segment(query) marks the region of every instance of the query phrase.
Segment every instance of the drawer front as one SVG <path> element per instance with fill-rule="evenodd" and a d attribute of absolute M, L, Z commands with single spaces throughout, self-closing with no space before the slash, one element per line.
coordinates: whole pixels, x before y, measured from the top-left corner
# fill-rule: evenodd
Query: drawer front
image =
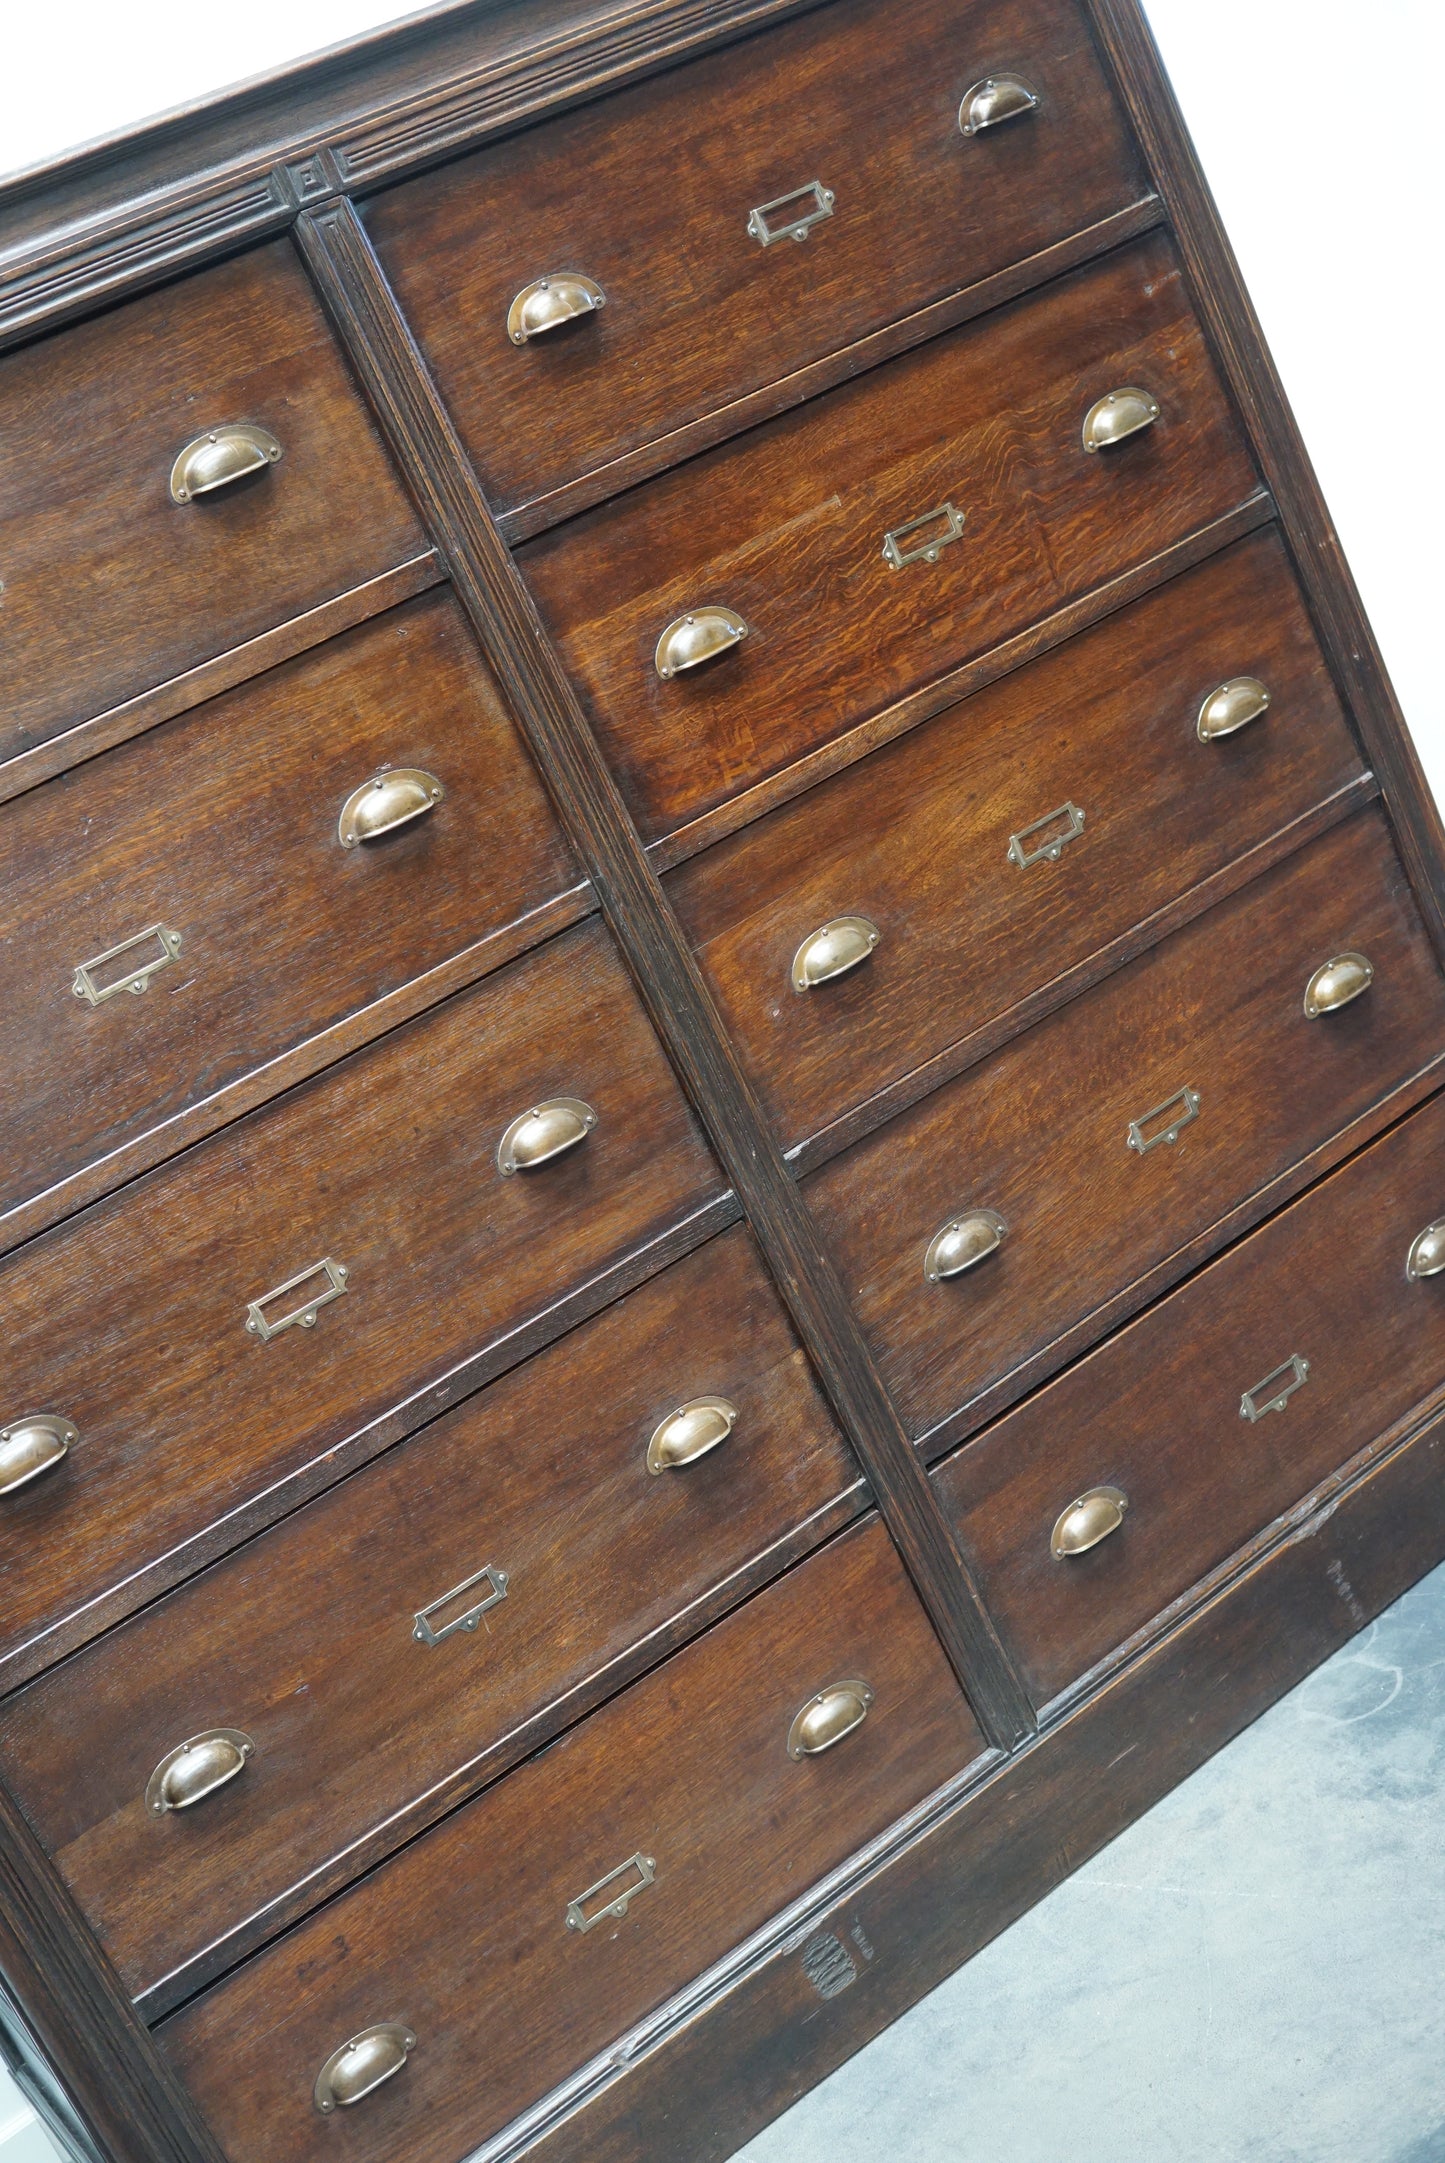
<path fill-rule="evenodd" d="M 333 2153 L 338 2137 L 357 2163 L 453 2163 L 972 1759 L 980 1749 L 977 1733 L 885 1534 L 870 1523 L 810 1562 L 159 2030 L 161 2044 L 208 2114 L 232 2163 L 289 2163 Z M 404 2022 L 418 2038 L 405 2070 L 346 2112 L 344 2136 L 312 2103 L 316 2072 L 336 2047 L 377 2021 Z M 844 1681 L 866 1683 L 874 1697 L 863 1723 L 821 1755 L 792 1759 L 786 1746 L 794 1717 L 813 1695 Z M 638 1887 L 618 1917 L 599 1912 L 630 1886 Z"/>
<path fill-rule="evenodd" d="M 134 1993 L 141 1992 L 332 1867 L 353 1876 L 367 1857 L 334 1861 L 383 1826 L 388 1847 L 407 1835 L 406 1813 L 468 1767 L 477 1769 L 523 1724 L 729 1581 L 737 1598 L 780 1542 L 855 1486 L 856 1475 L 744 1230 L 735 1228 L 213 1569 L 11 1699 L 0 1714 L 0 1764 Z M 151 1773 L 177 1744 L 219 1727 L 241 1731 L 255 1747 L 244 1774 L 197 1805 L 157 1815 L 144 1800 Z M 652 1473 L 648 1443 L 679 1409 L 705 1399 L 732 1407 L 731 1433 L 695 1413 L 691 1441 L 708 1452 Z"/>
<path fill-rule="evenodd" d="M 525 546 L 518 559 L 589 706 L 604 747 L 648 839 L 670 832 L 1099 583 L 1156 553 L 1250 497 L 1257 481 L 1184 293 L 1182 275 L 1167 240 L 1158 236 L 932 343 Z M 748 635 L 707 662 L 663 680 L 655 659 L 661 633 L 691 611 L 723 606 L 738 614 Z M 1083 448 L 1082 424 L 1093 403 L 1115 388 L 1138 384 L 1161 405 L 1154 424 L 1092 455 Z M 889 534 L 905 562 L 895 569 L 883 552 Z"/>
<path fill-rule="evenodd" d="M 1257 535 L 693 861 L 666 882 L 712 987 L 786 1142 L 795 1144 L 961 1040 L 969 1038 L 1358 778 L 1363 770 L 1277 536 Z M 797 993 L 795 959 L 818 929 L 853 913 L 879 934 L 867 962 Z M 1201 742 L 1196 729 L 1202 703 L 1221 683 L 1249 674 L 1269 688 L 1268 713 L 1225 739 Z"/>
<path fill-rule="evenodd" d="M 0 758 L 6 758 L 333 597 L 419 552 L 425 543 L 288 241 L 278 241 L 34 345 L 0 363 L 0 561 L 3 565 L 7 678 Z M 178 503 L 171 498 L 172 468 L 193 440 L 237 425 L 260 426 L 281 448 L 280 460 Z"/>
<path fill-rule="evenodd" d="M 617 958 L 600 926 L 571 933 L 20 1252 L 0 1272 L 7 1351 L 5 1421 L 41 1410 L 68 1418 L 79 1435 L 60 1462 L 0 1500 L 6 1652 L 70 1618 L 67 1639 L 100 1625 L 79 1611 L 110 1594 L 105 1620 L 144 1597 L 131 1574 L 160 1557 L 166 1583 L 242 1535 L 235 1514 L 260 1505 L 269 1516 L 343 1469 L 316 1461 L 345 1443 L 367 1455 L 359 1432 L 700 1206 L 721 1183 Z M 498 1141 L 517 1114 L 565 1095 L 595 1109 L 597 1128 L 565 1156 L 505 1178 L 497 1170 Z"/>
<path fill-rule="evenodd" d="M 1359 815 L 826 1167 L 806 1185 L 886 1376 L 914 1432 L 925 1433 L 965 1408 L 974 1420 L 997 1405 L 1005 1377 L 1016 1395 L 1027 1363 L 1150 1270 L 1162 1265 L 1445 1052 L 1445 990 L 1379 812 Z M 1008 1227 L 999 1244 L 963 1273 L 930 1282 L 924 1270 L 931 1241 L 945 1225 L 989 1209 Z M 1349 949 L 1363 950 L 1376 970 L 1371 989 L 1342 1010 L 1307 1019 L 1304 989 L 1318 966 Z"/>
<path fill-rule="evenodd" d="M 378 199 L 366 215 L 384 263 L 497 509 L 527 501 L 1140 200 L 1148 191 L 1075 0 L 845 0 L 507 141 Z M 1037 109 L 966 139 L 958 124 L 963 94 L 1003 67 L 1022 73 L 1040 96 Z M 516 344 L 508 332 L 513 300 L 542 277 L 580 272 L 606 300 L 553 283 L 530 307 L 556 321 Z"/>
<path fill-rule="evenodd" d="M 1407 1257 L 1419 1232 L 1445 1216 L 1445 1099 L 1438 1099 L 939 1468 L 937 1489 L 982 1577 L 986 1599 L 1014 1645 L 1037 1701 L 1050 1698 L 1445 1382 L 1445 1277 L 1407 1277 Z M 1071 1505 L 1105 1487 L 1124 1499 L 1122 1522 L 1108 1500 L 1073 1519 L 1060 1543 L 1097 1537 L 1097 1544 L 1054 1558 L 1055 1527 Z"/>
<path fill-rule="evenodd" d="M 0 809 L 0 875 L 26 933 L 0 949 L 0 1065 L 16 1079 L 6 1121 L 18 1143 L 0 1183 L 0 1207 L 11 1209 L 461 951 L 507 929 L 579 878 L 534 771 L 448 594 L 414 602 Z M 376 818 L 407 820 L 394 830 L 343 844 L 339 815 L 382 767 L 418 774 Z M 369 818 L 363 794 L 347 834 Z"/>

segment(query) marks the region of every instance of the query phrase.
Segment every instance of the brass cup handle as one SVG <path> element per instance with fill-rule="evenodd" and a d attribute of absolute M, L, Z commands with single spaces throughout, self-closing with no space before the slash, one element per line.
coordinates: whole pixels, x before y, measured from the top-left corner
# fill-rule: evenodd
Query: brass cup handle
<path fill-rule="evenodd" d="M 1307 984 L 1304 996 L 1304 1013 L 1309 1018 L 1316 1018 L 1343 1008 L 1365 993 L 1374 981 L 1373 966 L 1365 955 L 1357 951 L 1349 950 L 1332 958 L 1314 971 Z"/>
<path fill-rule="evenodd" d="M 241 1775 L 256 1746 L 245 1732 L 221 1727 L 193 1736 L 166 1754 L 153 1771 L 145 1789 L 145 1802 L 150 1813 L 159 1816 L 192 1808 Z"/>
<path fill-rule="evenodd" d="M 734 647 L 748 636 L 749 626 L 737 612 L 725 606 L 710 604 L 686 613 L 669 623 L 658 638 L 654 658 L 656 672 L 664 681 L 697 668 Z"/>
<path fill-rule="evenodd" d="M 1082 440 L 1084 451 L 1093 453 L 1115 445 L 1151 426 L 1160 417 L 1161 407 L 1151 393 L 1137 386 L 1123 386 L 1106 394 L 1091 406 L 1083 421 Z"/>
<path fill-rule="evenodd" d="M 252 423 L 234 423 L 194 438 L 176 456 L 169 479 L 169 494 L 176 505 L 185 505 L 197 497 L 224 488 L 281 460 L 284 447 L 267 429 Z"/>
<path fill-rule="evenodd" d="M 428 814 L 446 795 L 442 782 L 434 775 L 422 769 L 396 768 L 382 770 L 348 796 L 339 814 L 337 833 L 341 847 L 350 849 L 394 832 Z"/>
<path fill-rule="evenodd" d="M 520 346 L 557 330 L 567 323 L 601 310 L 607 300 L 604 292 L 594 280 L 580 272 L 565 271 L 548 274 L 524 286 L 511 301 L 507 318 L 507 332 L 512 344 Z"/>
<path fill-rule="evenodd" d="M 1209 743 L 1232 735 L 1263 715 L 1271 703 L 1270 691 L 1258 678 L 1246 675 L 1227 680 L 1209 694 L 1200 706 L 1195 731 L 1201 742 Z"/>
<path fill-rule="evenodd" d="M 799 1709 L 790 1726 L 787 1739 L 787 1754 L 796 1761 L 824 1753 L 862 1725 L 874 1701 L 874 1694 L 870 1686 L 860 1680 L 847 1680 L 831 1686 L 812 1697 Z"/>
<path fill-rule="evenodd" d="M 975 1209 L 951 1219 L 941 1227 L 929 1243 L 924 1260 L 924 1275 L 929 1282 L 937 1282 L 958 1276 L 977 1266 L 998 1250 L 1008 1230 L 1006 1222 L 996 1211 L 986 1207 Z"/>
<path fill-rule="evenodd" d="M 1406 1263 L 1406 1277 L 1411 1282 L 1435 1276 L 1445 1271 L 1445 1219 L 1428 1225 L 1416 1237 L 1410 1247 Z"/>
<path fill-rule="evenodd" d="M 1050 1546 L 1054 1559 L 1063 1560 L 1086 1553 L 1119 1529 L 1123 1522 L 1128 1506 L 1127 1496 L 1112 1485 L 1089 1489 L 1077 1498 L 1061 1513 L 1052 1530 Z"/>
<path fill-rule="evenodd" d="M 958 124 L 962 134 L 969 138 L 1011 120 L 1022 117 L 1036 110 L 1041 102 L 1039 94 L 1018 74 L 1004 73 L 978 81 L 965 92 L 958 112 Z"/>
<path fill-rule="evenodd" d="M 880 940 L 879 928 L 867 917 L 848 915 L 831 920 L 804 940 L 793 957 L 790 974 L 794 992 L 803 993 L 847 975 L 870 959 Z"/>
<path fill-rule="evenodd" d="M 599 1120 L 595 1111 L 582 1100 L 566 1097 L 545 1101 L 525 1111 L 509 1124 L 498 1145 L 495 1161 L 503 1177 L 542 1167 L 584 1142 Z"/>
<path fill-rule="evenodd" d="M 50 1413 L 26 1414 L 0 1429 L 0 1497 L 17 1492 L 58 1464 L 79 1439 L 78 1431 L 72 1422 L 61 1415 Z"/>
<path fill-rule="evenodd" d="M 719 1397 L 703 1397 L 686 1402 L 660 1422 L 649 1439 L 645 1461 L 651 1475 L 691 1465 L 729 1439 L 739 1415 L 736 1406 Z"/>
<path fill-rule="evenodd" d="M 353 2106 L 401 2071 L 417 2041 L 416 2032 L 403 2023 L 377 2023 L 352 2037 L 329 2055 L 317 2075 L 312 2094 L 317 2110 L 327 2116 L 336 2108 Z"/>

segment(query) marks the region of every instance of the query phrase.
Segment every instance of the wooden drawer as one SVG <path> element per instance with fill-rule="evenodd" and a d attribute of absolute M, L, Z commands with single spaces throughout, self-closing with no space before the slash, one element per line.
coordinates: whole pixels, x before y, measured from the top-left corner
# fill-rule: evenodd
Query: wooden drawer
<path fill-rule="evenodd" d="M 718 1175 L 605 932 L 581 927 L 19 1252 L 0 1271 L 6 1346 L 4 1420 L 41 1410 L 70 1419 L 79 1436 L 58 1464 L 0 1500 L 6 1653 L 37 1664 L 41 1632 L 69 1645 L 171 1583 L 460 1393 L 458 1369 L 686 1218 L 720 1190 Z M 498 1141 L 516 1114 L 561 1095 L 583 1099 L 597 1112 L 596 1130 L 567 1156 L 506 1178 L 497 1171 Z M 311 1326 L 283 1326 L 325 1295 Z M 337 1292 L 323 1264 L 349 1272 Z"/>
<path fill-rule="evenodd" d="M 1147 187 L 1075 0 L 844 0 L 520 135 L 374 201 L 366 217 L 381 256 L 495 507 L 509 510 L 1142 199 Z M 585 274 L 605 295 L 605 305 L 515 345 L 508 314 L 521 289 L 561 271 Z M 1001 68 L 1021 71 L 1042 99 L 1036 111 L 965 139 L 958 124 L 962 96 Z M 801 190 L 792 218 L 826 212 L 797 246 L 783 206 L 761 220 L 777 242 L 755 238 L 750 214 Z"/>
<path fill-rule="evenodd" d="M 293 1910 L 440 1811 L 447 1791 L 519 1756 L 526 1725 L 653 1636 L 653 1658 L 820 1534 L 858 1477 L 744 1231 L 734 1228 L 568 1338 L 25 1691 L 0 1710 L 0 1764 L 135 1994 L 204 1952 L 208 1967 Z M 144 1805 L 149 1775 L 176 1744 L 217 1725 L 243 1731 L 255 1746 L 243 1777 L 197 1806 L 157 1816 Z M 705 1397 L 731 1403 L 737 1423 L 724 1445 L 684 1466 L 650 1473 L 648 1440 L 679 1406 Z M 501 1572 L 455 1598 L 436 1601 L 486 1568 Z M 488 1598 L 493 1607 L 469 1628 L 458 1622 Z"/>
<path fill-rule="evenodd" d="M 0 808 L 0 875 L 25 935 L 0 947 L 0 1069 L 14 1077 L 5 1119 L 15 1143 L 0 1181 L 0 1208 L 9 1210 L 237 1083 L 468 947 L 477 972 L 528 942 L 526 918 L 579 877 L 527 756 L 448 594 L 428 595 Z M 438 778 L 446 793 L 432 811 L 386 836 L 343 846 L 337 814 L 381 767 L 418 769 Z M 133 997 L 124 985 L 159 961 Z M 397 797 L 399 814 L 427 799 Z"/>
<path fill-rule="evenodd" d="M 669 892 L 786 1144 L 795 1144 L 964 1039 L 984 1049 L 1029 1018 L 1030 993 L 1058 1002 L 1065 978 L 1200 883 L 1219 875 L 1360 776 L 1363 769 L 1276 534 L 1255 536 L 698 858 L 668 879 Z M 795 956 L 818 927 L 851 913 L 871 921 L 880 937 L 868 962 L 799 996 L 791 983 Z M 1202 702 L 1222 681 L 1249 674 L 1268 684 L 1268 715 L 1226 739 L 1202 743 L 1195 729 Z"/>
<path fill-rule="evenodd" d="M 1157 236 L 948 335 L 525 546 L 518 558 L 578 685 L 641 828 L 650 839 L 678 828 L 1054 609 L 1231 510 L 1255 491 L 1256 476 L 1210 362 L 1169 242 Z M 654 659 L 661 632 L 702 606 L 731 608 L 748 625 L 748 636 L 699 668 L 662 679 Z M 1155 424 L 1099 453 L 1083 449 L 1081 424 L 1096 399 L 1136 383 L 1161 402 Z M 937 554 L 893 569 L 883 554 L 885 536 L 946 503 L 965 518 L 962 531 Z M 943 531 L 940 518 L 897 544 L 901 557 Z"/>
<path fill-rule="evenodd" d="M 1426 1398 L 1438 1394 L 1445 1371 L 1445 1278 L 1410 1281 L 1405 1264 L 1416 1235 L 1445 1212 L 1445 1099 L 1439 1098 L 938 1469 L 938 1489 L 982 1578 L 986 1599 L 1020 1657 L 1028 1685 L 1042 1704 Z M 1088 1550 L 1054 1559 L 1053 1528 L 1072 1502 L 1104 1486 L 1126 1498 L 1123 1522 Z M 1074 1536 L 1090 1537 L 1112 1514 L 1106 1506 Z"/>
<path fill-rule="evenodd" d="M 160 2028 L 160 2042 L 207 2112 L 232 2163 L 282 2163 L 333 2154 L 338 2140 L 357 2163 L 453 2163 L 975 1757 L 980 1739 L 884 1532 L 870 1522 L 803 1566 L 527 1766 Z M 377 2021 L 406 2022 L 418 2038 L 408 2065 L 333 2126 L 312 2103 L 316 2074 L 335 2047 Z M 794 1761 L 786 1746 L 792 1720 L 813 1694 L 848 1679 L 867 1683 L 875 1697 L 864 1723 L 823 1755 Z M 572 1902 L 595 1918 L 608 1896 L 591 1890 L 615 1871 L 619 1889 L 655 1871 L 620 1917 L 602 1916 L 586 1931 L 567 1924 Z"/>
<path fill-rule="evenodd" d="M 919 1435 L 948 1423 L 935 1448 L 1021 1390 L 1047 1350 L 1053 1363 L 1104 1322 L 1118 1294 L 1139 1305 L 1148 1273 L 1179 1269 L 1221 1235 L 1213 1228 L 1279 1180 L 1445 1052 L 1445 989 L 1379 812 L 1366 810 L 827 1166 L 806 1187 L 901 1410 Z M 981 1209 L 997 1211 L 1008 1228 L 997 1250 L 960 1276 L 928 1282 L 924 1260 L 932 1238 L 950 1220 Z M 1307 1020 L 1302 998 L 1313 971 L 1336 954 L 1358 947 L 1375 967 L 1373 988 L 1342 1010 Z M 1183 1091 L 1197 1092 L 1198 1108 L 1170 1144 L 1164 1137 L 1188 1111 Z"/>
<path fill-rule="evenodd" d="M 8 758 L 378 574 L 421 550 L 423 539 L 289 242 L 283 239 L 24 349 L 0 363 L 0 562 L 3 566 L 6 691 L 0 758 Z M 280 462 L 179 505 L 169 493 L 173 464 L 191 440 L 236 423 L 259 424 L 282 446 Z"/>

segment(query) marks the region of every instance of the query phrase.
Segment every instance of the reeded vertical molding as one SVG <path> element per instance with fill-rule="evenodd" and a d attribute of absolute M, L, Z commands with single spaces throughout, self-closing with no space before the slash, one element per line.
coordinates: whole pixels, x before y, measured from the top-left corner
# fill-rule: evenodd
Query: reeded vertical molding
<path fill-rule="evenodd" d="M 922 1465 L 882 1383 L 802 1195 L 791 1177 L 562 667 L 351 203 L 343 200 L 298 217 L 295 240 L 453 580 L 460 601 L 504 690 L 653 1021 L 745 1212 L 832 1407 L 872 1486 L 874 1497 L 979 1721 L 993 1744 L 1009 1748 L 1034 1728 L 1029 1701 L 992 1624 Z"/>

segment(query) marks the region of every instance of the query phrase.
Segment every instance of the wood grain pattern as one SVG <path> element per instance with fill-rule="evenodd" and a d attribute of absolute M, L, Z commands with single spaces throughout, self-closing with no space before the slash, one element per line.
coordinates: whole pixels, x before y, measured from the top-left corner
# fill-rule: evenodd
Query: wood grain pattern
<path fill-rule="evenodd" d="M 577 929 L 14 1256 L 0 1271 L 9 1406 L 64 1411 L 82 1438 L 58 1468 L 3 1501 L 4 1656 L 12 1666 L 95 1632 L 99 1600 L 108 1621 L 246 1534 L 245 1506 L 258 1502 L 272 1517 L 397 1436 L 376 1423 L 406 1406 L 413 1427 L 444 1404 L 453 1372 L 699 1211 L 723 1186 L 601 926 Z M 493 1157 L 507 1122 L 530 1105 L 559 1094 L 584 1096 L 599 1118 L 583 1146 L 530 1176 L 499 1176 Z M 246 1330 L 248 1303 L 330 1255 L 350 1271 L 348 1290 L 317 1318 L 264 1344 Z"/>
<path fill-rule="evenodd" d="M 1099 1309 L 1167 1264 L 1182 1272 L 1181 1251 L 1368 1113 L 1381 1123 L 1395 1091 L 1445 1056 L 1445 988 L 1379 812 L 1365 811 L 836 1160 L 806 1184 L 889 1386 L 930 1454 L 968 1430 L 1064 1356 L 1063 1333 L 1103 1327 Z M 930 1285 L 922 1273 L 926 1244 L 950 1216 L 983 1205 L 999 1211 L 1010 1229 L 998 1252 L 966 1275 Z M 1307 1021 L 1301 1002 L 1311 972 L 1334 953 L 1358 945 L 1378 972 L 1371 991 L 1342 1012 Z M 1128 1144 L 1129 1124 L 1188 1086 L 1198 1091 L 1201 1109 L 1175 1142 L 1138 1155 Z"/>
<path fill-rule="evenodd" d="M 14 1212 L 50 1188 L 49 1208 L 60 1214 L 75 1174 L 105 1157 L 111 1183 L 134 1168 L 134 1146 L 169 1124 L 470 948 L 476 976 L 528 939 L 524 922 L 581 881 L 539 781 L 450 595 L 438 593 L 371 623 L 0 810 L 0 878 L 26 933 L 0 950 L 0 1069 L 24 1080 L 6 1091 L 5 1118 L 15 1149 L 0 1177 L 0 1243 L 34 1226 Z M 447 795 L 427 816 L 389 837 L 346 850 L 336 838 L 344 801 L 383 766 L 422 768 L 440 777 Z M 95 1008 L 71 991 L 75 966 L 160 922 L 182 938 L 181 952 L 138 997 L 124 993 Z"/>
<path fill-rule="evenodd" d="M 416 555 L 422 536 L 287 245 L 264 248 L 0 363 L 0 558 L 3 562 L 7 692 L 0 756 L 8 758 Z M 176 454 L 199 433 L 239 419 L 266 425 L 284 446 L 282 461 L 259 475 L 179 508 L 169 499 L 169 477 Z"/>
<path fill-rule="evenodd" d="M 743 1229 L 734 1229 L 1 1707 L 0 1767 L 150 2019 L 500 1771 L 819 1540 L 860 1504 L 861 1485 Z M 257 1746 L 244 1778 L 197 1809 L 158 1821 L 143 1806 L 147 1777 L 175 1742 L 216 1723 L 241 1728 Z M 738 1423 L 726 1444 L 684 1471 L 653 1476 L 644 1462 L 648 1436 L 679 1402 L 720 1393 L 736 1406 Z M 477 1627 L 429 1648 L 415 1642 L 413 1616 L 490 1563 L 508 1575 L 507 1598 Z M 464 1597 L 436 1618 L 437 1629 L 469 1606 Z"/>
<path fill-rule="evenodd" d="M 329 2050 L 372 2019 L 405 2018 L 419 2044 L 403 2074 L 348 2115 L 345 2144 L 358 2163 L 404 2154 L 408 2163 L 451 2163 L 779 1906 L 980 1753 L 980 1739 L 881 1526 L 874 1521 L 849 1533 L 492 1792 L 158 2030 L 162 2048 L 213 2121 L 232 2163 L 286 2163 L 331 2153 L 333 2128 L 311 2106 L 310 2083 Z M 868 1680 L 876 1700 L 862 1727 L 822 1757 L 794 1763 L 784 1745 L 794 1713 L 818 1689 L 852 1676 Z M 655 1858 L 656 1879 L 621 1918 L 581 1936 L 565 1926 L 567 1904 L 636 1852 Z"/>
<path fill-rule="evenodd" d="M 1145 191 L 1076 0 L 837 0 L 835 5 L 558 120 L 374 200 L 366 226 L 496 512 L 512 510 L 917 309 L 1132 205 Z M 606 293 L 606 307 L 560 332 L 515 347 L 505 333 L 512 296 L 534 278 L 566 268 L 587 273 Z M 1007 65 L 1033 81 L 1044 102 L 1027 120 L 966 140 L 957 126 L 961 95 L 992 68 Z M 748 231 L 749 211 L 818 180 L 836 195 L 832 214 L 804 240 L 761 245 Z"/>
<path fill-rule="evenodd" d="M 1445 1299 L 1437 1282 L 1406 1282 L 1404 1260 L 1414 1236 L 1445 1209 L 1445 1101 L 1439 1098 L 937 1469 L 935 1476 L 990 1601 L 1016 1649 L 1037 1704 L 1054 1697 L 1228 1555 L 1436 1389 L 1445 1370 Z M 1102 1483 L 1119 1487 L 1130 1504 L 1121 1528 L 1092 1550 L 1061 1563 L 1050 1554 L 1050 1529 L 1075 1495 Z M 1280 1410 L 1249 1421 L 1241 1412 L 1243 1394 L 1296 1355 L 1308 1362 L 1308 1376 Z"/>
<path fill-rule="evenodd" d="M 452 569 L 458 593 L 489 659 L 508 692 L 535 759 L 670 1058 L 762 1246 L 766 1261 L 841 1428 L 860 1459 L 876 1502 L 990 1741 L 1027 1733 L 1031 1714 L 868 1351 L 804 1203 L 761 1113 L 567 678 L 493 521 L 446 413 L 352 208 L 342 204 L 298 221 L 297 241 L 409 483 Z"/>
<path fill-rule="evenodd" d="M 1256 477 L 1190 311 L 1168 239 L 1157 235 L 877 370 L 819 404 L 785 416 L 524 547 L 517 556 L 645 838 L 655 839 L 1100 582 L 1235 507 L 1255 491 Z M 657 636 L 674 617 L 702 603 L 726 603 L 750 625 L 747 641 L 693 674 L 663 682 L 652 663 Z M 1164 410 L 1154 427 L 1101 455 L 1083 452 L 1081 420 L 1097 396 L 1131 381 L 1154 391 Z M 965 531 L 934 563 L 891 569 L 881 553 L 884 534 L 948 500 L 966 517 Z"/>
<path fill-rule="evenodd" d="M 1209 879 L 1356 780 L 1363 768 L 1275 533 L 1251 539 L 972 699 L 670 876 L 665 885 L 785 1144 L 794 1146 L 897 1079 L 999 1019 L 1196 884 Z M 846 912 L 866 915 L 882 934 L 871 960 L 848 976 L 800 997 L 789 983 L 793 954 L 816 927 Z M 1201 701 L 1225 677 L 1249 673 L 1267 681 L 1274 699 L 1267 718 L 1226 741 L 1201 745 L 1194 728 Z M 1086 822 L 1056 863 L 1010 861 L 1010 837 L 1072 802 Z"/>

